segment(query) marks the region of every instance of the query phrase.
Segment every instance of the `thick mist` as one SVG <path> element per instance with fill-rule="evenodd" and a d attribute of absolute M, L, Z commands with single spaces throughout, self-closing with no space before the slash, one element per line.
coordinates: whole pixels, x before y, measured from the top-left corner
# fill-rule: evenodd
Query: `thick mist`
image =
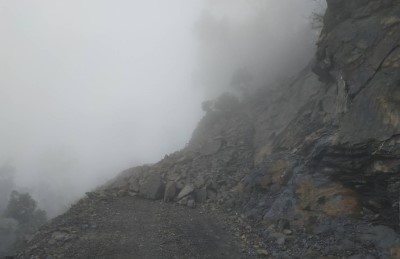
<path fill-rule="evenodd" d="M 283 1 L 239 0 L 176 0 L 116 1 L 94 0 L 79 1 L 27 0 L 14 1 L 0 0 L 0 164 L 15 167 L 15 183 L 17 189 L 29 191 L 50 216 L 57 215 L 82 194 L 107 180 L 126 168 L 145 163 L 153 163 L 169 153 L 184 147 L 202 114 L 200 103 L 206 98 L 215 98 L 218 94 L 231 89 L 232 78 L 236 71 L 244 68 L 252 74 L 252 87 L 265 87 L 282 78 L 288 78 L 308 63 L 312 56 L 318 33 L 310 27 L 310 15 L 316 10 L 321 10 L 320 2 L 309 0 L 287 0 Z"/>
<path fill-rule="evenodd" d="M 183 147 L 201 114 L 199 107 L 200 97 L 190 86 L 191 80 L 190 76 L 194 53 L 193 48 L 192 25 L 198 15 L 199 5 L 192 1 L 100 1 L 96 0 L 80 1 L 59 1 L 42 0 L 38 1 L 0 1 L 0 108 L 1 127 L 0 132 L 0 156 L 3 161 L 17 167 L 17 185 L 32 192 L 45 207 L 51 207 L 56 211 L 60 209 L 54 202 L 60 202 L 63 198 L 70 199 L 93 187 L 125 168 L 138 164 L 154 162 L 169 152 Z M 60 195 L 59 199 L 54 199 L 54 195 Z"/>
<path fill-rule="evenodd" d="M 325 0 L 286 0 L 282 1 L 272 0 L 206 0 L 207 7 L 203 11 L 196 25 L 199 47 L 194 76 L 196 85 L 206 89 L 206 94 L 211 97 L 226 91 L 237 91 L 241 92 L 259 88 L 272 87 L 278 85 L 294 76 L 309 63 L 316 49 L 315 43 L 319 35 L 321 21 L 315 18 L 321 17 L 326 7 Z M 247 78 L 245 85 L 239 86 L 235 80 L 244 81 L 240 77 Z M 244 87 L 248 89 L 239 89 Z"/>

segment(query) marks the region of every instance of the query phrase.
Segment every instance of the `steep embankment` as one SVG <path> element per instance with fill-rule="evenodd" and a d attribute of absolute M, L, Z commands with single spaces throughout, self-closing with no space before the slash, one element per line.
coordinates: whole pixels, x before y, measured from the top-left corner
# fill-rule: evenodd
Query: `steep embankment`
<path fill-rule="evenodd" d="M 194 217 L 202 225 L 215 226 L 225 242 L 239 243 L 231 234 L 239 236 L 243 246 L 241 255 L 231 253 L 231 258 L 249 257 L 294 258 L 387 258 L 400 258 L 399 209 L 400 108 L 399 104 L 400 64 L 400 2 L 393 0 L 328 0 L 328 9 L 324 19 L 324 27 L 314 63 L 289 84 L 283 84 L 273 89 L 266 87 L 239 103 L 227 95 L 217 100 L 199 124 L 186 148 L 168 156 L 157 164 L 130 169 L 120 174 L 114 181 L 90 194 L 67 213 L 48 224 L 30 242 L 17 258 L 29 258 L 33 255 L 67 255 L 70 248 L 81 249 L 94 256 L 98 248 L 85 242 L 87 235 L 80 227 L 82 215 L 87 215 L 88 225 L 92 224 L 87 209 L 92 208 L 95 215 L 102 214 L 100 222 L 115 221 L 115 228 L 107 228 L 99 223 L 91 230 L 93 239 L 100 244 L 111 235 L 117 235 L 124 225 L 135 238 L 155 229 L 167 229 L 166 233 L 176 234 L 173 225 L 184 224 L 183 229 L 190 228 L 187 218 Z M 226 251 L 211 233 L 198 233 L 194 228 L 194 234 L 184 236 L 184 247 L 196 251 L 198 258 L 207 255 L 206 250 L 200 251 L 195 240 L 204 236 L 217 246 L 216 251 Z M 129 254 L 107 254 L 108 258 L 156 257 L 162 254 L 147 253 L 139 245 Z M 125 217 L 119 218 L 103 211 L 98 199 L 108 199 L 109 206 Z M 66 229 L 74 229 L 73 239 L 57 240 L 57 233 Z M 171 248 L 171 253 L 163 254 L 164 258 L 186 258 L 192 256 Z M 163 220 L 145 219 L 166 207 L 170 214 L 162 214 Z M 217 226 L 224 216 L 229 228 L 219 230 Z M 149 201 L 161 199 L 185 206 L 179 207 L 175 205 Z M 152 235 L 141 241 L 151 248 Z M 213 211 L 216 216 L 211 219 L 206 211 Z M 129 207 L 132 202 L 146 205 Z M 86 258 L 74 253 L 73 258 Z M 135 196 L 141 196 L 150 200 L 140 200 Z M 177 217 L 186 219 L 179 223 Z M 135 216 L 141 223 L 134 223 Z M 59 222 L 64 222 L 61 229 Z"/>

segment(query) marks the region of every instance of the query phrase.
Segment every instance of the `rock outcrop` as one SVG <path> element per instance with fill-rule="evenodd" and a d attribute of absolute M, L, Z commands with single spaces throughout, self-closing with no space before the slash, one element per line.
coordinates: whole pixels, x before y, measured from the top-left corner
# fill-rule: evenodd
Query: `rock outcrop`
<path fill-rule="evenodd" d="M 279 258 L 400 258 L 399 212 L 400 164 L 400 2 L 396 0 L 328 0 L 328 7 L 324 20 L 324 25 L 313 64 L 306 68 L 292 81 L 273 88 L 267 87 L 239 102 L 230 96 L 217 100 L 200 122 L 188 145 L 182 150 L 167 156 L 156 164 L 133 168 L 123 172 L 114 180 L 94 192 L 96 197 L 141 196 L 145 198 L 173 202 L 190 207 L 203 206 L 207 208 L 219 208 L 239 216 L 237 221 L 246 226 L 239 236 L 254 248 L 254 256 Z"/>

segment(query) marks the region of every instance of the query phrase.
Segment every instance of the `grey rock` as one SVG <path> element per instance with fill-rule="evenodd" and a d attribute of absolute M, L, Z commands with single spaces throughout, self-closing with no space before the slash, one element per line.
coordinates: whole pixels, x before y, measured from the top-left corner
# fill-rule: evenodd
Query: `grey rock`
<path fill-rule="evenodd" d="M 220 149 L 222 145 L 222 141 L 220 140 L 211 140 L 207 142 L 201 147 L 200 152 L 202 156 L 209 156 L 214 154 L 218 152 Z"/>
<path fill-rule="evenodd" d="M 369 254 L 365 255 L 366 254 L 356 254 L 358 255 L 353 255 L 347 258 L 348 259 L 375 259 L 375 257 Z"/>
<path fill-rule="evenodd" d="M 181 172 L 177 170 L 173 170 L 173 171 L 168 172 L 166 177 L 167 179 L 167 180 L 171 181 L 175 181 L 179 180 L 182 176 L 182 172 Z"/>
<path fill-rule="evenodd" d="M 201 175 L 197 176 L 194 180 L 194 184 L 196 188 L 200 188 L 204 186 L 205 184 L 205 180 L 203 176 Z"/>
<path fill-rule="evenodd" d="M 136 192 L 128 192 L 128 194 L 130 197 L 134 197 L 138 196 L 138 193 Z"/>
<path fill-rule="evenodd" d="M 278 230 L 283 232 L 283 234 L 285 230 L 289 230 L 290 226 L 290 221 L 288 219 L 282 218 L 278 220 L 277 224 L 277 228 Z"/>
<path fill-rule="evenodd" d="M 380 247 L 384 250 L 388 251 L 394 246 L 400 244 L 400 235 L 398 234 L 392 229 L 386 226 L 380 226 L 373 226 L 369 228 L 362 231 L 359 236 L 360 239 L 365 242 L 371 242 L 375 244 L 375 246 Z"/>
<path fill-rule="evenodd" d="M 146 167 L 142 166 L 143 167 L 138 167 L 132 168 L 125 170 L 118 175 L 111 183 L 106 184 L 105 188 L 104 186 L 103 188 L 116 189 L 125 189 L 129 188 L 129 185 L 133 184 L 135 185 L 134 181 L 138 181 L 141 177 Z M 135 189 L 135 187 L 132 188 Z"/>
<path fill-rule="evenodd" d="M 284 229 L 283 232 L 283 234 L 287 235 L 291 235 L 294 233 L 292 231 L 288 229 Z"/>
<path fill-rule="evenodd" d="M 53 245 L 57 243 L 58 242 L 62 242 L 68 240 L 68 233 L 60 231 L 55 231 L 57 232 L 53 232 L 50 239 L 48 240 L 48 244 Z"/>
<path fill-rule="evenodd" d="M 194 190 L 195 189 L 194 186 L 189 184 L 190 185 L 187 185 L 182 189 L 178 195 L 177 199 L 179 200 L 188 195 L 192 193 Z"/>
<path fill-rule="evenodd" d="M 176 184 L 176 188 L 181 190 L 182 189 L 185 187 L 186 183 L 187 182 L 183 180 L 180 180 L 175 182 Z"/>
<path fill-rule="evenodd" d="M 59 231 L 55 231 L 57 232 L 52 233 L 51 238 L 57 241 L 61 241 L 66 239 L 68 235 L 68 233 Z"/>
<path fill-rule="evenodd" d="M 355 248 L 356 246 L 356 244 L 352 241 L 348 239 L 345 239 L 341 241 L 340 245 L 340 249 L 345 250 L 350 250 Z"/>
<path fill-rule="evenodd" d="M 187 195 L 186 197 L 184 197 L 176 202 L 179 204 L 182 205 L 187 205 L 188 204 L 189 198 Z"/>
<path fill-rule="evenodd" d="M 208 189 L 207 190 L 207 198 L 214 201 L 217 199 L 217 194 L 214 190 Z"/>
<path fill-rule="evenodd" d="M 196 202 L 201 203 L 205 202 L 207 198 L 207 190 L 204 188 L 200 188 L 202 189 L 196 189 L 194 192 L 194 194 Z"/>
<path fill-rule="evenodd" d="M 165 188 L 164 197 L 164 201 L 171 201 L 175 198 L 177 190 L 175 182 L 168 182 Z"/>
<path fill-rule="evenodd" d="M 193 199 L 189 199 L 187 203 L 187 206 L 191 208 L 194 208 L 195 206 L 195 201 Z"/>
<path fill-rule="evenodd" d="M 277 239 L 276 242 L 278 245 L 283 246 L 285 244 L 286 240 L 284 237 L 281 237 Z"/>
<path fill-rule="evenodd" d="M 131 177 L 128 182 L 129 184 L 129 191 L 134 192 L 139 192 L 140 186 L 139 182 L 140 180 L 138 176 L 139 175 L 135 175 Z"/>
<path fill-rule="evenodd" d="M 156 172 L 152 172 L 147 175 L 146 175 L 143 183 L 140 187 L 140 191 L 139 191 L 141 195 L 149 199 L 159 199 L 163 197 L 164 188 L 164 184 L 160 174 Z"/>
<path fill-rule="evenodd" d="M 285 238 L 285 235 L 281 233 L 271 233 L 269 236 L 270 238 L 278 240 L 279 239 Z"/>
<path fill-rule="evenodd" d="M 269 254 L 269 252 L 265 249 L 258 249 L 257 252 L 258 255 L 263 256 L 268 256 Z"/>

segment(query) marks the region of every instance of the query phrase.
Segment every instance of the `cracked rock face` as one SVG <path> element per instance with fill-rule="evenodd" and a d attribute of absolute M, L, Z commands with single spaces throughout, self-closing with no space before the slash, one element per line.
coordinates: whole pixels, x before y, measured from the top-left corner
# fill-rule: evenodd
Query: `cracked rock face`
<path fill-rule="evenodd" d="M 400 80 L 399 69 L 400 55 L 400 6 L 398 1 L 385 0 L 379 1 L 344 1 L 330 0 L 328 4 L 328 10 L 324 21 L 331 26 L 326 26 L 321 37 L 317 54 L 317 63 L 314 69 L 324 81 L 332 80 L 336 82 L 342 79 L 346 89 L 346 97 L 351 104 L 348 111 L 344 115 L 340 125 L 340 141 L 355 143 L 373 139 L 385 140 L 398 132 L 400 126 L 398 101 L 399 97 L 398 88 Z"/>

